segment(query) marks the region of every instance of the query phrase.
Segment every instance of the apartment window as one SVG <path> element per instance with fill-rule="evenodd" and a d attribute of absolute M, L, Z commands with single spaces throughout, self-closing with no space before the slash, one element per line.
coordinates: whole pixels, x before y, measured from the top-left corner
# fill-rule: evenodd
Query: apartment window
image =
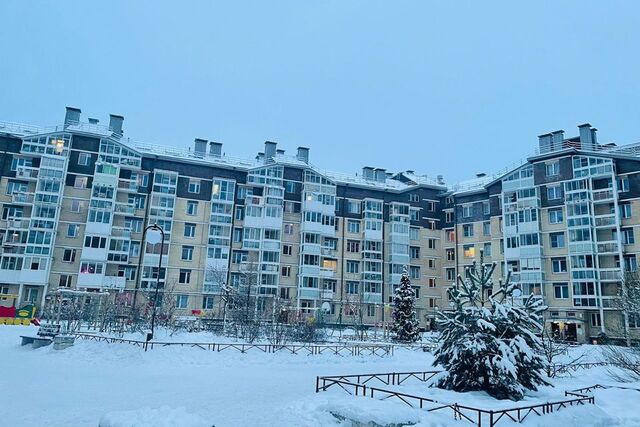
<path fill-rule="evenodd" d="M 347 252 L 356 253 L 360 252 L 360 241 L 354 240 L 347 240 L 346 246 L 346 250 Z"/>
<path fill-rule="evenodd" d="M 555 273 L 563 273 L 567 272 L 567 262 L 566 258 L 562 257 L 564 258 L 552 258 L 552 271 Z"/>
<path fill-rule="evenodd" d="M 420 279 L 420 267 L 416 266 L 410 266 L 410 275 L 411 279 Z"/>
<path fill-rule="evenodd" d="M 359 221 L 349 220 L 347 222 L 347 231 L 350 233 L 360 233 L 360 223 Z"/>
<path fill-rule="evenodd" d="M 79 224 L 68 224 L 67 231 L 67 237 L 77 237 L 79 232 Z"/>
<path fill-rule="evenodd" d="M 600 313 L 591 313 L 591 317 L 590 315 L 591 321 L 591 326 L 594 327 L 601 327 L 601 320 Z"/>
<path fill-rule="evenodd" d="M 74 188 L 79 189 L 83 189 L 87 188 L 88 181 L 88 177 L 84 177 L 76 176 L 74 182 Z"/>
<path fill-rule="evenodd" d="M 473 224 L 464 224 L 463 227 L 463 236 L 466 237 L 472 237 L 474 234 L 473 228 Z"/>
<path fill-rule="evenodd" d="M 622 177 L 624 178 L 620 178 L 617 180 L 618 184 L 618 191 L 621 192 L 628 192 L 629 190 L 629 179 L 626 177 Z"/>
<path fill-rule="evenodd" d="M 455 268 L 448 268 L 444 271 L 446 271 L 446 280 L 449 281 L 455 281 Z"/>
<path fill-rule="evenodd" d="M 76 254 L 76 250 L 74 249 L 64 249 L 63 256 L 63 262 L 74 262 L 75 260 Z"/>
<path fill-rule="evenodd" d="M 420 217 L 420 209 L 416 208 L 411 208 L 410 211 L 410 220 L 413 221 L 419 221 Z"/>
<path fill-rule="evenodd" d="M 235 212 L 235 216 L 234 216 L 236 220 L 240 221 L 244 220 L 244 207 L 240 206 L 237 206 Z"/>
<path fill-rule="evenodd" d="M 427 211 L 431 212 L 435 212 L 436 208 L 436 203 L 432 201 L 428 201 L 427 204 Z"/>
<path fill-rule="evenodd" d="M 71 275 L 61 274 L 59 278 L 59 282 L 58 286 L 64 288 L 70 288 L 72 285 L 72 277 Z"/>
<path fill-rule="evenodd" d="M 436 278 L 435 278 L 432 277 L 428 279 L 428 287 L 431 288 L 435 288 L 436 286 Z"/>
<path fill-rule="evenodd" d="M 346 263 L 346 269 L 347 273 L 350 273 L 355 274 L 359 273 L 359 268 L 360 264 L 359 261 L 355 261 L 349 260 Z"/>
<path fill-rule="evenodd" d="M 80 152 L 78 156 L 78 162 L 77 160 L 78 165 L 84 166 L 88 166 L 89 165 L 91 161 L 91 157 L 90 154 L 84 152 Z"/>
<path fill-rule="evenodd" d="M 474 258 L 475 256 L 475 249 L 474 245 L 464 245 L 463 248 L 463 253 L 465 258 Z"/>
<path fill-rule="evenodd" d="M 448 211 L 446 212 L 445 213 L 445 222 L 449 223 L 454 221 L 454 215 L 453 211 Z"/>
<path fill-rule="evenodd" d="M 563 212 L 562 208 L 558 208 L 556 209 L 549 209 L 548 214 L 549 223 L 552 224 L 557 224 L 562 223 L 564 219 L 563 216 Z"/>
<path fill-rule="evenodd" d="M 357 294 L 359 289 L 359 282 L 349 281 L 347 281 L 345 285 L 347 294 Z"/>
<path fill-rule="evenodd" d="M 179 274 L 179 283 L 182 284 L 189 284 L 191 280 L 191 276 L 192 270 L 186 269 L 180 269 Z"/>
<path fill-rule="evenodd" d="M 447 249 L 446 250 L 446 260 L 449 261 L 455 261 L 455 251 L 453 248 L 449 248 Z"/>
<path fill-rule="evenodd" d="M 428 259 L 428 260 L 427 264 L 429 269 L 435 269 L 436 267 L 435 259 Z"/>
<path fill-rule="evenodd" d="M 347 203 L 347 212 L 353 214 L 359 214 L 361 211 L 361 205 L 359 201 L 353 200 L 348 200 Z"/>
<path fill-rule="evenodd" d="M 140 242 L 131 241 L 130 245 L 129 252 L 130 257 L 138 257 L 140 253 Z"/>
<path fill-rule="evenodd" d="M 420 257 L 420 247 L 416 247 L 412 246 L 410 248 L 410 257 L 413 259 L 419 259 Z"/>
<path fill-rule="evenodd" d="M 455 242 L 455 231 L 453 230 L 447 230 L 445 231 L 446 241 L 449 242 Z"/>
<path fill-rule="evenodd" d="M 370 305 L 367 305 L 367 316 L 372 317 L 374 317 L 376 314 L 376 306 L 372 304 L 368 304 Z"/>
<path fill-rule="evenodd" d="M 569 287 L 567 283 L 554 283 L 554 297 L 557 299 L 568 299 L 569 297 Z"/>
<path fill-rule="evenodd" d="M 187 261 L 191 261 L 193 260 L 193 256 L 194 248 L 193 246 L 182 246 L 182 248 L 181 259 Z"/>
<path fill-rule="evenodd" d="M 418 202 L 419 200 L 419 196 L 416 194 L 412 194 L 414 193 L 410 194 L 409 195 L 409 201 L 412 202 Z"/>
<path fill-rule="evenodd" d="M 248 253 L 245 251 L 233 251 L 232 256 L 232 262 L 236 264 L 239 264 L 243 262 L 246 262 L 248 258 Z"/>
<path fill-rule="evenodd" d="M 95 236 L 85 236 L 84 245 L 84 247 L 89 248 L 96 248 L 102 249 L 106 248 L 106 239 L 105 237 Z"/>
<path fill-rule="evenodd" d="M 190 180 L 188 186 L 188 192 L 194 194 L 199 194 L 200 192 L 200 181 L 194 181 Z"/>
<path fill-rule="evenodd" d="M 413 240 L 419 240 L 419 228 L 413 227 L 411 227 L 409 231 L 410 231 L 410 239 Z"/>
<path fill-rule="evenodd" d="M 562 198 L 562 190 L 560 185 L 556 185 L 558 186 L 548 186 L 547 189 L 547 196 L 548 200 L 558 200 Z"/>
<path fill-rule="evenodd" d="M 491 226 L 490 222 L 483 222 L 483 235 L 487 236 L 491 235 Z"/>
<path fill-rule="evenodd" d="M 472 206 L 468 205 L 469 206 L 463 206 L 462 209 L 462 216 L 465 218 L 470 218 L 472 214 Z"/>
<path fill-rule="evenodd" d="M 125 228 L 129 228 L 130 229 L 132 233 L 141 233 L 142 231 L 142 227 L 143 223 L 142 219 L 138 218 L 126 218 L 124 222 L 124 224 Z M 165 231 L 170 231 L 170 229 L 166 227 L 163 227 Z"/>
<path fill-rule="evenodd" d="M 637 260 L 636 256 L 634 255 L 624 255 L 623 259 L 625 271 L 632 272 L 636 272 L 638 271 Z"/>
<path fill-rule="evenodd" d="M 485 201 L 482 203 L 483 209 L 483 214 L 485 215 L 489 215 L 490 213 L 490 205 L 489 201 Z"/>
<path fill-rule="evenodd" d="M 622 240 L 623 244 L 628 245 L 632 245 L 636 242 L 635 241 L 634 233 L 632 228 L 627 228 L 629 229 L 623 229 L 621 230 L 622 236 Z"/>
<path fill-rule="evenodd" d="M 283 245 L 282 250 L 282 254 L 285 255 L 292 255 L 292 245 Z"/>
<path fill-rule="evenodd" d="M 74 199 L 71 203 L 71 212 L 76 213 L 82 212 L 81 211 L 81 210 L 83 203 L 79 200 Z"/>
<path fill-rule="evenodd" d="M 213 309 L 214 307 L 214 297 L 208 296 L 204 296 L 206 297 L 203 297 L 202 309 L 209 310 Z"/>
<path fill-rule="evenodd" d="M 82 262 L 80 268 L 80 273 L 83 274 L 102 274 L 103 270 L 103 265 L 102 263 L 92 262 Z"/>
<path fill-rule="evenodd" d="M 553 248 L 564 248 L 565 246 L 565 236 L 564 232 L 560 232 L 556 233 L 551 233 L 549 234 L 550 238 L 550 246 Z"/>
<path fill-rule="evenodd" d="M 176 295 L 176 308 L 179 309 L 186 309 L 188 306 L 188 295 Z"/>
<path fill-rule="evenodd" d="M 193 238 L 195 237 L 196 231 L 196 224 L 190 223 L 185 223 L 184 228 L 184 237 Z"/>
<path fill-rule="evenodd" d="M 555 176 L 559 175 L 560 171 L 559 162 L 555 161 L 557 162 L 547 163 L 546 166 L 546 176 L 548 177 Z"/>
<path fill-rule="evenodd" d="M 289 266 L 282 266 L 281 269 L 281 276 L 284 277 L 290 277 L 291 273 L 291 267 Z"/>
<path fill-rule="evenodd" d="M 490 257 L 492 254 L 492 246 L 491 242 L 485 242 L 483 246 L 483 253 L 485 257 Z"/>
<path fill-rule="evenodd" d="M 196 201 L 187 201 L 187 203 L 186 214 L 192 216 L 197 215 L 198 207 L 198 202 Z"/>
<path fill-rule="evenodd" d="M 620 210 L 622 219 L 623 218 L 631 218 L 632 214 L 632 207 L 631 203 L 627 202 L 620 204 Z"/>
<path fill-rule="evenodd" d="M 233 242 L 238 243 L 242 242 L 243 238 L 243 229 L 241 228 L 237 228 L 237 227 L 233 229 Z"/>
<path fill-rule="evenodd" d="M 294 229 L 293 224 L 289 223 L 285 223 L 287 224 L 284 224 L 284 234 L 291 235 L 294 233 Z"/>
<path fill-rule="evenodd" d="M 430 239 L 427 239 L 427 245 L 428 249 L 436 249 L 436 239 L 432 238 L 428 238 Z"/>

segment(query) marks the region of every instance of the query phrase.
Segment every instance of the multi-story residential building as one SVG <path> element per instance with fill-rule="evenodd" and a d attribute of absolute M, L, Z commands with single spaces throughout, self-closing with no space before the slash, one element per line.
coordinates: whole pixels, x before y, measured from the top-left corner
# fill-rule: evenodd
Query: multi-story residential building
<path fill-rule="evenodd" d="M 222 144 L 197 138 L 190 150 L 139 143 L 123 135 L 123 117 L 112 115 L 106 127 L 93 118 L 81 122 L 79 109 L 67 108 L 63 126 L 44 128 L 0 122 L 0 205 L 0 293 L 17 293 L 21 301 L 43 305 L 48 294 L 59 287 L 111 291 L 121 304 L 143 303 L 158 282 L 175 296 L 178 313 L 219 317 L 223 292 L 246 287 L 256 296 L 256 309 L 270 318 L 274 301 L 285 301 L 298 313 L 326 312 L 326 321 L 347 324 L 356 318 L 368 325 L 389 320 L 393 290 L 405 268 L 416 288 L 418 317 L 422 325 L 430 326 L 437 310 L 448 309 L 447 289 L 479 257 L 497 264 L 495 279 L 509 272 L 523 295 L 533 294 L 547 302 L 546 326 L 567 338 L 585 341 L 603 332 L 616 337 L 640 332 L 640 317 L 623 315 L 617 305 L 624 271 L 636 271 L 638 250 L 634 236 L 640 220 L 640 145 L 598 144 L 593 127 L 581 124 L 578 137 L 565 138 L 562 130 L 540 136 L 537 153 L 518 166 L 496 176 L 478 174 L 474 179 L 448 186 L 440 175 L 434 180 L 410 170 L 392 174 L 381 168 L 363 167 L 361 174 L 342 174 L 320 170 L 309 162 L 309 148 L 299 147 L 292 157 L 268 140 L 255 159 L 237 159 L 223 153 Z M 155 223 L 165 232 L 165 245 L 144 243 L 144 229 Z"/>

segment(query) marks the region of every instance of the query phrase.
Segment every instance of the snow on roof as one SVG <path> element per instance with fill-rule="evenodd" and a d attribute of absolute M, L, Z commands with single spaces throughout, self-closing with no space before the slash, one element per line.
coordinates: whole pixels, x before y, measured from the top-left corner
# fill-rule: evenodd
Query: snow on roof
<path fill-rule="evenodd" d="M 466 193 L 470 193 L 483 190 L 485 186 L 494 180 L 501 175 L 498 174 L 494 175 L 486 175 L 462 181 L 453 185 L 448 188 L 452 193 L 457 195 Z"/>
<path fill-rule="evenodd" d="M 434 186 L 443 187 L 446 185 L 438 183 L 437 179 L 434 179 L 425 175 L 418 175 L 411 171 L 407 171 L 405 172 L 401 172 L 403 175 L 414 182 L 419 185 L 429 185 Z"/>
<path fill-rule="evenodd" d="M 359 175 L 323 170 L 319 170 L 317 171 L 337 183 L 341 183 L 349 185 L 354 185 L 385 190 L 394 190 L 401 191 L 412 187 L 397 180 L 388 178 L 383 182 L 367 179 Z"/>

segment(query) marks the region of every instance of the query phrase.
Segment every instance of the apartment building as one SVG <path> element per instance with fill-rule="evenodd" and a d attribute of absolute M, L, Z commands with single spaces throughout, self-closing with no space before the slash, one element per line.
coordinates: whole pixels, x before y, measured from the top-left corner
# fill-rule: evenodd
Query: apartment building
<path fill-rule="evenodd" d="M 617 304 L 623 270 L 637 270 L 637 250 L 634 233 L 640 208 L 640 145 L 598 144 L 595 130 L 588 124 L 580 126 L 578 137 L 565 138 L 562 131 L 540 136 L 537 153 L 518 166 L 493 177 L 482 174 L 459 184 L 447 185 L 442 177 L 431 179 L 410 170 L 392 173 L 381 168 L 365 167 L 357 175 L 322 171 L 309 162 L 310 149 L 300 146 L 292 156 L 268 140 L 255 159 L 240 159 L 225 155 L 222 144 L 197 138 L 189 150 L 140 143 L 123 135 L 123 116 L 111 115 L 107 127 L 95 119 L 81 120 L 81 110 L 67 107 L 64 123 L 51 129 L 0 122 L 0 202 L 3 212 L 0 221 L 0 292 L 18 294 L 21 300 L 43 305 L 49 293 L 58 288 L 109 290 L 121 304 L 143 304 L 158 283 L 173 296 L 180 315 L 220 317 L 222 294 L 247 289 L 256 296 L 256 310 L 271 318 L 275 301 L 298 313 L 313 314 L 322 309 L 327 321 L 347 324 L 358 319 L 368 325 L 389 320 L 393 291 L 406 267 L 417 293 L 417 310 L 420 323 L 428 327 L 437 311 L 449 308 L 446 291 L 474 260 L 497 262 L 496 279 L 507 271 L 526 295 L 532 293 L 549 304 L 546 326 L 568 338 L 584 341 L 603 333 L 621 337 L 625 330 L 638 334 L 640 318 L 622 315 Z M 145 241 L 145 228 L 155 223 L 165 232 L 165 245 Z"/>

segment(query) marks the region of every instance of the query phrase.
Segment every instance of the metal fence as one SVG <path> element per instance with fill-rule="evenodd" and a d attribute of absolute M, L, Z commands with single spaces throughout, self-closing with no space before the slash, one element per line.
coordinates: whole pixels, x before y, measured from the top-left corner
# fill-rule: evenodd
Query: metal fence
<path fill-rule="evenodd" d="M 409 406 L 427 410 L 428 412 L 441 411 L 450 411 L 455 420 L 465 420 L 480 427 L 486 425 L 493 427 L 502 419 L 506 419 L 516 422 L 523 422 L 530 414 L 541 416 L 552 413 L 563 408 L 588 404 L 595 404 L 595 397 L 584 394 L 602 386 L 593 386 L 583 389 L 565 392 L 565 399 L 525 406 L 520 406 L 501 409 L 487 409 L 462 405 L 458 403 L 445 403 L 430 398 L 372 386 L 368 383 L 376 381 L 388 386 L 399 385 L 410 379 L 416 379 L 425 383 L 443 371 L 422 371 L 420 372 L 401 372 L 331 376 L 316 377 L 316 392 L 325 391 L 331 387 L 340 388 L 351 395 L 374 398 L 382 400 L 395 399 Z"/>
<path fill-rule="evenodd" d="M 332 354 L 342 356 L 376 356 L 383 357 L 393 355 L 394 350 L 393 345 L 365 344 L 259 344 L 237 343 L 206 343 L 184 342 L 169 342 L 147 341 L 110 337 L 76 332 L 75 336 L 82 339 L 100 342 L 130 344 L 142 348 L 146 351 L 158 348 L 173 346 L 198 348 L 204 350 L 219 352 L 227 350 L 245 353 L 251 351 L 268 353 L 285 352 L 283 353 L 310 355 Z"/>

